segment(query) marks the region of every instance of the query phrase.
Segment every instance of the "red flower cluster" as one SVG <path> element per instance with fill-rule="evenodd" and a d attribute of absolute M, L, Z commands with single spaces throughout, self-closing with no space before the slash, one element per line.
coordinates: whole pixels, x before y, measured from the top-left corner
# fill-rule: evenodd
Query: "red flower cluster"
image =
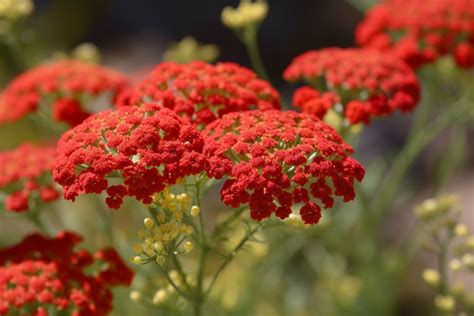
<path fill-rule="evenodd" d="M 19 212 L 28 210 L 31 199 L 39 199 L 35 201 L 49 202 L 56 200 L 59 196 L 58 191 L 53 187 L 50 174 L 53 168 L 56 152 L 55 147 L 38 147 L 28 144 L 24 144 L 13 150 L 0 153 L 0 190 L 5 191 L 8 195 L 5 202 L 7 210 Z"/>
<path fill-rule="evenodd" d="M 342 196 L 344 201 L 351 201 L 355 196 L 353 185 L 355 180 L 361 181 L 365 172 L 362 166 L 349 156 L 353 151 L 350 145 L 345 144 L 336 131 L 315 116 L 297 113 L 292 111 L 284 112 L 273 110 L 271 111 L 253 111 L 228 114 L 207 126 L 204 131 L 206 144 L 203 152 L 209 157 L 210 166 L 209 175 L 216 178 L 227 177 L 221 192 L 221 197 L 224 203 L 233 207 L 237 207 L 242 204 L 249 203 L 252 219 L 261 220 L 268 217 L 273 213 L 281 219 L 287 218 L 292 212 L 292 206 L 301 203 L 300 214 L 306 224 L 316 224 L 321 216 L 320 204 L 325 208 L 332 208 L 335 196 Z"/>
<path fill-rule="evenodd" d="M 64 60 L 38 66 L 20 75 L 7 86 L 2 95 L 0 103 L 0 123 L 17 121 L 30 113 L 39 110 L 49 112 L 55 120 L 65 122 L 73 126 L 78 124 L 91 114 L 87 107 L 92 98 L 106 93 L 110 93 L 115 96 L 129 85 L 127 79 L 120 73 L 104 67 L 80 61 Z M 38 109 L 44 105 L 48 106 L 43 109 Z"/>
<path fill-rule="evenodd" d="M 323 117 L 327 110 L 332 107 L 338 112 L 344 115 L 349 122 L 353 124 L 363 122 L 367 124 L 372 117 L 390 114 L 397 109 L 404 112 L 411 111 L 416 105 L 420 97 L 420 87 L 415 74 L 411 68 L 396 57 L 370 50 L 360 49 L 327 48 L 319 50 L 307 52 L 295 58 L 288 68 L 284 71 L 284 78 L 290 81 L 305 80 L 321 93 L 309 87 L 303 87 L 296 91 L 293 100 L 295 105 L 306 113 L 315 114 L 319 117 Z"/>
<path fill-rule="evenodd" d="M 414 67 L 431 62 L 440 56 L 448 54 L 452 54 L 460 67 L 474 67 L 474 2 L 470 0 L 438 0 L 434 1 L 420 0 L 385 0 L 370 10 L 363 22 L 357 27 L 356 38 L 358 44 L 380 50 L 393 52 Z"/>
<path fill-rule="evenodd" d="M 256 74 L 248 69 L 232 63 L 219 63 L 215 65 L 211 65 L 204 62 L 194 62 L 187 64 L 179 64 L 172 62 L 166 62 L 157 66 L 146 79 L 139 83 L 135 88 L 124 93 L 119 99 L 119 105 L 136 105 L 146 102 L 156 102 L 163 106 L 171 109 L 194 124 L 201 127 L 228 113 L 257 109 L 264 110 L 280 108 L 280 97 L 277 91 L 267 82 L 257 78 Z"/>
<path fill-rule="evenodd" d="M 110 248 L 103 249 L 92 256 L 89 252 L 82 250 L 75 251 L 73 248 L 81 241 L 81 237 L 73 233 L 63 232 L 55 238 L 50 239 L 37 234 L 30 235 L 17 245 L 12 247 L 0 250 L 0 315 L 5 315 L 11 312 L 18 312 L 23 315 L 47 316 L 50 308 L 60 311 L 66 311 L 75 316 L 94 316 L 107 315 L 112 309 L 112 298 L 111 287 L 120 285 L 129 286 L 133 278 L 133 273 L 114 250 Z M 84 270 L 89 270 L 92 264 L 102 264 L 101 271 L 91 275 Z"/>
<path fill-rule="evenodd" d="M 92 116 L 79 125 L 64 134 L 58 144 L 58 155 L 53 172 L 54 180 L 63 185 L 66 199 L 74 200 L 76 196 L 86 193 L 100 193 L 107 190 L 108 197 L 106 201 L 110 208 L 119 208 L 125 196 L 132 196 L 146 204 L 152 203 L 152 194 L 162 191 L 166 186 L 175 184 L 177 180 L 189 175 L 197 174 L 207 169 L 207 159 L 202 155 L 203 139 L 199 132 L 190 124 L 184 122 L 172 111 L 153 104 L 144 104 L 138 107 L 121 107 L 115 111 L 105 111 Z"/>

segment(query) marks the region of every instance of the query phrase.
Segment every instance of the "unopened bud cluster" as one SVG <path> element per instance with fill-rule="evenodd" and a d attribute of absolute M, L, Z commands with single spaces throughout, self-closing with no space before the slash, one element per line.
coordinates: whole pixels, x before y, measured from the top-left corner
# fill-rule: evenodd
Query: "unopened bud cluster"
<path fill-rule="evenodd" d="M 187 216 L 191 215 L 196 216 L 199 212 L 199 208 L 195 206 L 190 207 L 190 198 L 186 193 L 178 194 L 173 194 L 167 189 L 155 195 L 153 205 L 150 206 L 156 215 L 152 218 L 145 218 L 144 223 L 145 229 L 139 231 L 138 235 L 142 242 L 134 246 L 136 256 L 131 260 L 136 264 L 143 264 L 155 260 L 160 266 L 164 266 L 169 256 L 181 253 L 187 253 L 193 250 L 193 244 L 185 239 L 193 233 L 193 227 L 186 223 Z"/>
<path fill-rule="evenodd" d="M 439 258 L 447 258 L 440 266 L 446 266 L 447 269 L 436 270 L 432 269 L 427 269 L 423 271 L 422 277 L 426 284 L 438 291 L 438 295 L 435 297 L 434 304 L 439 311 L 445 313 L 450 313 L 459 312 L 470 315 L 474 312 L 474 293 L 469 293 L 464 284 L 474 282 L 474 236 L 469 232 L 469 228 L 464 224 L 459 222 L 461 213 L 457 197 L 452 195 L 448 195 L 433 199 L 426 200 L 415 209 L 415 214 L 419 220 L 423 223 L 429 237 L 425 242 L 425 246 L 433 252 L 437 254 Z M 459 272 L 469 273 L 460 278 L 455 274 Z"/>

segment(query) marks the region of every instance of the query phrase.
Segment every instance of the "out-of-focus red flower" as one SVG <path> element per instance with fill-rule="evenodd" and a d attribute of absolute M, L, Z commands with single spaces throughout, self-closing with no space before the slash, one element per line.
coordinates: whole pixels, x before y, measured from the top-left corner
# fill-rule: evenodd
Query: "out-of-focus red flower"
<path fill-rule="evenodd" d="M 269 111 L 257 111 L 230 113 L 208 125 L 204 131 L 205 143 L 204 153 L 208 156 L 210 164 L 209 177 L 226 179 L 221 192 L 223 203 L 235 207 L 249 203 L 252 219 L 261 220 L 274 214 L 281 219 L 287 218 L 292 212 L 292 207 L 301 203 L 300 214 L 306 224 L 316 224 L 321 216 L 321 207 L 332 208 L 335 196 L 341 196 L 345 202 L 355 199 L 354 181 L 361 181 L 364 175 L 364 168 L 356 161 L 350 157 L 353 151 L 352 147 L 345 143 L 335 130 L 313 115 L 296 113 L 292 111 L 284 112 L 275 110 Z"/>
<path fill-rule="evenodd" d="M 94 256 L 84 250 L 74 250 L 75 246 L 81 241 L 81 237 L 73 233 L 63 232 L 54 238 L 47 238 L 37 234 L 30 235 L 17 245 L 0 250 L 0 314 L 5 315 L 10 312 L 33 313 L 32 315 L 47 315 L 46 311 L 51 308 L 58 311 L 67 311 L 77 316 L 100 316 L 109 314 L 112 308 L 112 295 L 111 288 L 118 285 L 129 286 L 133 277 L 133 273 L 125 264 L 114 250 L 109 248 L 100 251 Z M 100 263 L 102 271 L 95 273 L 86 272 L 93 263 Z"/>
<path fill-rule="evenodd" d="M 144 102 L 153 102 L 173 110 L 185 119 L 200 127 L 202 127 L 227 113 L 257 109 L 261 110 L 280 109 L 280 97 L 277 91 L 267 82 L 258 78 L 253 71 L 233 63 L 220 63 L 213 65 L 198 61 L 187 64 L 179 64 L 172 62 L 167 62 L 160 64 L 152 71 L 148 77 L 141 82 L 133 89 L 125 92 L 118 99 L 118 105 L 138 105 Z"/>
<path fill-rule="evenodd" d="M 30 206 L 29 204 L 32 199 L 39 199 L 36 201 L 49 202 L 54 201 L 59 197 L 59 193 L 52 185 L 51 172 L 53 168 L 56 153 L 56 149 L 52 146 L 40 147 L 29 144 L 24 144 L 15 149 L 0 153 L 0 190 L 7 193 L 5 204 L 7 210 L 18 212 L 27 211 Z"/>
<path fill-rule="evenodd" d="M 107 111 L 96 114 L 63 135 L 58 144 L 58 154 L 53 172 L 54 180 L 63 186 L 66 199 L 74 200 L 76 196 L 86 193 L 99 193 L 106 191 L 108 195 L 106 202 L 110 208 L 119 208 L 125 196 L 132 196 L 146 204 L 152 203 L 152 194 L 162 191 L 166 187 L 174 184 L 181 178 L 206 171 L 208 164 L 207 159 L 202 155 L 203 139 L 199 132 L 191 124 L 183 122 L 175 112 L 155 104 L 144 104 L 138 107 L 121 107 L 115 111 Z"/>
<path fill-rule="evenodd" d="M 48 113 L 52 112 L 52 118 L 59 121 L 65 122 L 72 126 L 76 125 L 91 114 L 92 109 L 88 108 L 90 101 L 108 92 L 113 98 L 129 85 L 125 76 L 118 72 L 101 66 L 75 60 L 62 60 L 38 66 L 18 76 L 4 90 L 0 99 L 0 123 L 17 121 L 32 112 L 41 111 Z"/>
<path fill-rule="evenodd" d="M 367 124 L 372 117 L 387 115 L 397 110 L 405 112 L 412 111 L 420 99 L 420 87 L 415 74 L 409 66 L 396 57 L 373 50 L 359 49 L 326 48 L 307 52 L 295 58 L 284 72 L 284 78 L 289 81 L 303 80 L 313 87 L 302 87 L 296 91 L 293 100 L 296 107 L 300 108 L 303 112 L 323 117 L 329 108 L 333 108 L 337 112 L 344 116 L 350 123 L 354 124 L 362 122 Z"/>
<path fill-rule="evenodd" d="M 385 51 L 390 51 L 402 58 L 413 67 L 417 67 L 435 60 L 440 56 L 452 54 L 460 67 L 472 67 L 474 63 L 474 56 L 471 49 L 474 44 L 474 2 L 470 0 L 438 0 L 434 1 L 420 0 L 384 0 L 370 10 L 356 31 L 356 39 L 359 45 Z"/>

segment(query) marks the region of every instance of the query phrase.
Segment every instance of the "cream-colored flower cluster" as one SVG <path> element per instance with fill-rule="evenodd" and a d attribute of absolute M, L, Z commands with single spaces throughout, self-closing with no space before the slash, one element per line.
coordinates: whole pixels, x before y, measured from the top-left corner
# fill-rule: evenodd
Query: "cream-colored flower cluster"
<path fill-rule="evenodd" d="M 201 44 L 195 39 L 193 37 L 187 36 L 180 41 L 171 45 L 166 51 L 164 56 L 164 60 L 171 61 L 184 64 L 189 63 L 193 61 L 204 61 L 209 63 L 213 62 L 218 59 L 219 53 L 219 49 L 217 45 L 211 44 Z"/>
<path fill-rule="evenodd" d="M 254 2 L 250 0 L 241 0 L 237 8 L 229 7 L 225 7 L 222 12 L 221 17 L 222 23 L 228 27 L 233 29 L 237 29 L 242 28 L 249 25 L 254 25 L 262 22 L 266 17 L 268 13 L 268 3 L 263 0 L 258 0 Z"/>
<path fill-rule="evenodd" d="M 138 237 L 143 241 L 134 247 L 136 254 L 132 261 L 136 264 L 140 264 L 147 263 L 154 259 L 161 267 L 165 264 L 167 257 L 181 253 L 185 253 L 189 252 L 193 249 L 193 245 L 190 241 L 186 241 L 186 238 L 193 233 L 193 227 L 187 224 L 185 218 L 189 215 L 193 216 L 198 214 L 197 206 L 190 207 L 190 197 L 186 193 L 180 194 L 173 194 L 167 189 L 162 192 L 154 196 L 154 204 L 149 207 L 155 212 L 154 218 L 146 218 L 144 221 L 145 230 L 139 230 Z"/>
<path fill-rule="evenodd" d="M 0 18 L 4 18 L 10 20 L 15 20 L 22 17 L 29 15 L 33 11 L 34 5 L 32 0 L 0 0 Z"/>
<path fill-rule="evenodd" d="M 457 315 L 464 315 L 461 313 L 474 313 L 474 293 L 470 293 L 466 288 L 465 283 L 474 282 L 474 235 L 470 234 L 468 227 L 459 222 L 461 211 L 457 197 L 452 195 L 447 195 L 434 199 L 426 200 L 415 209 L 415 214 L 422 222 L 429 235 L 424 244 L 431 252 L 437 254 L 438 260 L 442 260 L 438 264 L 439 269 L 424 269 L 422 276 L 424 282 L 438 292 L 433 303 L 439 311 L 446 313 L 453 313 Z M 456 276 L 460 272 L 464 273 L 462 277 Z"/>

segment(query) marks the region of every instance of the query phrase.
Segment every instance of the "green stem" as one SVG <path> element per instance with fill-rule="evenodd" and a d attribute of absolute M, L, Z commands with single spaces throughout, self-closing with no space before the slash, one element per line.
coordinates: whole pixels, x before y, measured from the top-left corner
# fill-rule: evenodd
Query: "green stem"
<path fill-rule="evenodd" d="M 27 214 L 28 217 L 33 224 L 44 234 L 48 236 L 52 236 L 53 235 L 50 231 L 48 227 L 41 221 L 40 214 L 38 210 L 30 210 Z"/>
<path fill-rule="evenodd" d="M 202 306 L 205 299 L 203 293 L 203 284 L 205 273 L 205 267 L 209 248 L 208 248 L 202 209 L 199 213 L 199 225 L 200 247 L 199 259 L 197 277 L 196 292 L 193 298 L 193 314 L 196 316 L 200 316 L 202 313 Z M 195 196 L 196 204 L 201 210 L 201 193 L 200 189 L 201 181 L 195 181 Z"/>
<path fill-rule="evenodd" d="M 213 276 L 210 284 L 207 289 L 204 296 L 208 296 L 212 289 L 219 276 L 236 255 L 242 248 L 246 243 L 248 241 L 255 235 L 255 233 L 263 227 L 263 223 L 259 223 L 259 224 L 249 231 L 247 233 L 234 248 L 222 263 L 215 274 Z"/>
<path fill-rule="evenodd" d="M 413 162 L 426 146 L 430 144 L 440 133 L 453 124 L 461 121 L 466 115 L 466 111 L 461 105 L 456 104 L 430 125 L 421 130 L 415 135 L 409 139 L 406 145 L 394 160 L 393 166 L 386 177 L 387 181 L 381 184 L 379 193 L 375 198 L 370 212 L 373 216 L 373 220 L 378 223 L 383 215 L 390 210 L 389 207 L 392 202 L 405 175 Z M 461 102 L 466 101 L 462 98 Z"/>
<path fill-rule="evenodd" d="M 244 31 L 244 35 L 240 36 L 241 40 L 246 47 L 247 51 L 252 67 L 259 76 L 265 80 L 269 81 L 269 77 L 263 62 L 260 51 L 258 45 L 258 31 L 259 25 L 249 25 Z"/>

